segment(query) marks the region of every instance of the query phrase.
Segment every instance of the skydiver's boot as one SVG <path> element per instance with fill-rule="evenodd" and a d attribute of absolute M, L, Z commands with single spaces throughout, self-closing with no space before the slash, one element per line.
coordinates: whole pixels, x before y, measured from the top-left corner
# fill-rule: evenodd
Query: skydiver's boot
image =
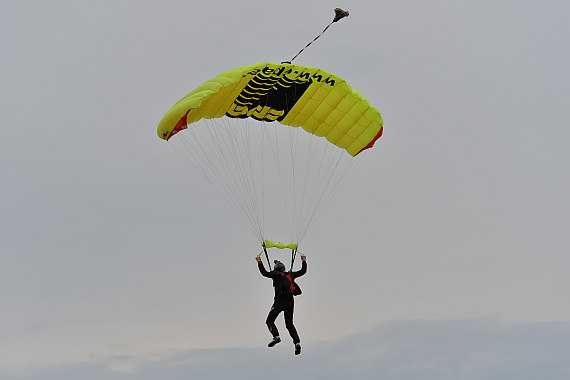
<path fill-rule="evenodd" d="M 295 355 L 299 355 L 301 352 L 301 347 L 300 343 L 296 343 L 295 346 Z"/>
<path fill-rule="evenodd" d="M 281 342 L 281 340 L 279 336 L 275 336 L 277 337 L 274 337 L 272 341 L 268 344 L 268 347 L 272 347 Z"/>

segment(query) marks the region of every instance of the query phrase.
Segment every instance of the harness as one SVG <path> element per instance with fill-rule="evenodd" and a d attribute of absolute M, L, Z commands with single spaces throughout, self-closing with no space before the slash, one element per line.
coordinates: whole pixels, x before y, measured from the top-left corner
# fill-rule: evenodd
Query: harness
<path fill-rule="evenodd" d="M 290 290 L 292 295 L 296 294 L 295 293 L 295 290 L 296 288 L 290 274 L 285 274 L 281 272 L 278 272 L 282 275 L 289 280 L 290 284 Z"/>

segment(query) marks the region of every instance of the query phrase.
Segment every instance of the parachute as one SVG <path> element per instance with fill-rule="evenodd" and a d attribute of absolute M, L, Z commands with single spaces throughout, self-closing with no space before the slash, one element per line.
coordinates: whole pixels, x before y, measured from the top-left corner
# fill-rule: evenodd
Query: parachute
<path fill-rule="evenodd" d="M 277 121 L 282 124 L 294 127 L 301 127 L 306 131 L 320 137 L 325 137 L 330 142 L 354 156 L 366 149 L 370 148 L 381 135 L 383 122 L 379 112 L 359 93 L 351 88 L 342 78 L 317 68 L 289 64 L 259 63 L 254 65 L 241 67 L 224 72 L 200 86 L 176 103 L 160 122 L 158 128 L 158 136 L 166 140 L 189 125 L 203 118 L 211 119 L 226 116 L 232 118 L 250 118 L 268 122 Z"/>
<path fill-rule="evenodd" d="M 266 219 L 271 216 L 278 220 L 284 219 L 282 212 L 286 210 L 291 239 L 295 247 L 303 239 L 319 208 L 328 201 L 365 151 L 373 146 L 383 133 L 383 122 L 380 113 L 357 91 L 352 89 L 345 80 L 322 69 L 287 63 L 274 63 L 262 62 L 225 71 L 201 85 L 180 100 L 164 115 L 157 128 L 158 137 L 170 142 L 178 152 L 198 168 L 238 213 L 262 243 L 266 241 L 265 230 Z M 277 211 L 268 211 L 280 200 L 279 191 L 285 206 Z M 275 246 L 289 247 L 292 245 L 270 242 Z"/>

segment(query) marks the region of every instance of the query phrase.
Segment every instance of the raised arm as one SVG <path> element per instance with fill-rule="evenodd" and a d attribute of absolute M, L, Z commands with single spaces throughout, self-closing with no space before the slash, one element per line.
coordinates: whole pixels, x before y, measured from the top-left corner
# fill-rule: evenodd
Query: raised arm
<path fill-rule="evenodd" d="M 296 278 L 302 276 L 306 273 L 307 269 L 306 256 L 301 253 L 300 254 L 302 262 L 302 266 L 300 270 L 295 272 L 292 272 L 291 274 L 293 278 Z"/>
<path fill-rule="evenodd" d="M 273 278 L 271 274 L 271 272 L 267 272 L 264 267 L 263 263 L 261 259 L 261 254 L 263 253 L 259 253 L 255 258 L 258 264 L 258 268 L 262 276 L 270 278 Z"/>

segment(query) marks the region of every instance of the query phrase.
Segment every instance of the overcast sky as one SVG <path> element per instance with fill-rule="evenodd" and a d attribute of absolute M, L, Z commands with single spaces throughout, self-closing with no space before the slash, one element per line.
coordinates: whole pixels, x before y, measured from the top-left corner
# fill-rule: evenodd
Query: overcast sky
<path fill-rule="evenodd" d="M 570 326 L 570 152 L 569 2 L 560 0 L 396 1 L 218 1 L 207 2 L 177 1 L 3 1 L 0 7 L 2 136 L 0 140 L 0 303 L 0 374 L 7 379 L 170 379 L 206 376 L 254 378 L 276 367 L 323 378 L 334 375 L 412 379 L 569 378 Z M 299 282 L 305 293 L 296 300 L 295 319 L 304 347 L 301 357 L 293 357 L 289 337 L 272 351 L 265 347 L 270 337 L 263 322 L 272 300 L 271 283 L 259 275 L 254 259 L 259 243 L 207 181 L 191 169 L 169 145 L 155 135 L 157 123 L 174 102 L 206 80 L 230 68 L 266 61 L 280 62 L 291 58 L 330 22 L 337 5 L 351 12 L 294 61 L 299 64 L 319 67 L 341 76 L 375 105 L 384 118 L 384 134 L 314 224 L 302 244 L 310 268 Z"/>

